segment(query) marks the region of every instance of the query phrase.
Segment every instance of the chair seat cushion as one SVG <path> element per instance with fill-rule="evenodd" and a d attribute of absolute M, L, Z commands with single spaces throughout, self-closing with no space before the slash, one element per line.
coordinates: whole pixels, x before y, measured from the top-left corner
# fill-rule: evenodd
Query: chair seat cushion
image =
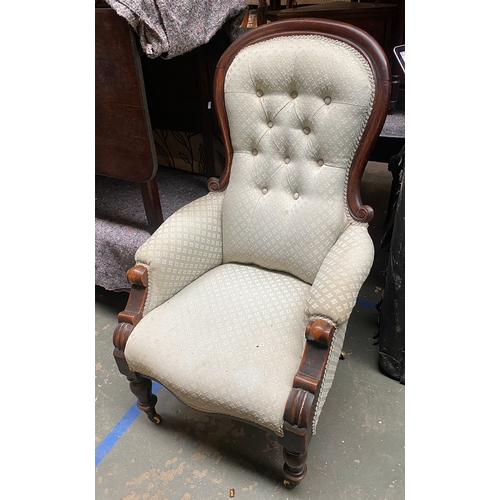
<path fill-rule="evenodd" d="M 145 316 L 134 329 L 126 345 L 125 355 L 130 368 L 159 382 L 186 404 L 199 410 L 242 419 L 264 427 L 282 436 L 283 414 L 292 383 L 300 363 L 305 342 L 304 333 L 306 324 L 305 305 L 310 285 L 288 274 L 264 269 L 251 265 L 228 263 L 212 269 Z"/>

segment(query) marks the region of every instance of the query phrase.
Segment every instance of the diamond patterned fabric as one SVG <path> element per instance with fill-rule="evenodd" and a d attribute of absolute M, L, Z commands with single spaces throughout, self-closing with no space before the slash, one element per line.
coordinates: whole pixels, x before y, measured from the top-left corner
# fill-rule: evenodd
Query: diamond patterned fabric
<path fill-rule="evenodd" d="M 223 261 L 253 263 L 262 267 L 288 272 L 311 284 L 324 258 L 341 233 L 352 220 L 346 207 L 345 192 L 348 171 L 371 109 L 374 92 L 373 77 L 366 61 L 359 53 L 344 43 L 317 35 L 279 37 L 249 46 L 239 52 L 227 72 L 225 83 L 225 101 L 234 153 L 230 179 L 223 207 Z"/>
<path fill-rule="evenodd" d="M 169 217 L 137 251 L 135 257 L 137 263 L 144 264 L 148 269 L 148 294 L 144 310 L 144 315 L 162 303 L 204 273 L 222 263 L 222 247 L 221 210 L 224 193 L 210 193 L 186 205 Z"/>
<path fill-rule="evenodd" d="M 344 323 L 335 330 L 334 340 L 330 347 L 326 369 L 320 388 L 318 400 L 312 423 L 312 434 L 316 433 L 317 426 L 320 415 L 330 389 L 332 387 L 333 381 L 339 360 L 344 340 L 347 327 L 347 323 Z"/>
<path fill-rule="evenodd" d="M 372 240 L 365 226 L 348 226 L 324 260 L 320 268 L 309 294 L 307 302 L 307 312 L 312 316 L 324 316 L 330 318 L 338 326 L 347 322 L 354 306 L 360 289 L 367 277 L 372 266 L 374 251 Z"/>
<path fill-rule="evenodd" d="M 300 363 L 305 340 L 304 333 L 306 323 L 305 302 L 310 286 L 290 275 L 241 264 L 225 264 L 209 271 L 143 318 L 135 328 L 126 345 L 125 356 L 131 369 L 157 380 L 188 405 L 199 410 L 241 418 L 265 427 L 282 436 L 283 413 L 292 383 Z"/>

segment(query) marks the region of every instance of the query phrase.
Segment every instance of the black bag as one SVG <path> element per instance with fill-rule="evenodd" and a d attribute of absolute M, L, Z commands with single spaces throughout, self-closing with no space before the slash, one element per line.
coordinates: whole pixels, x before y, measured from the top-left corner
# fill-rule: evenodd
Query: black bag
<path fill-rule="evenodd" d="M 405 369 L 404 365 L 405 355 L 405 270 L 405 242 L 404 181 L 404 147 L 401 152 L 403 164 L 399 193 L 397 199 L 392 233 L 383 299 L 379 305 L 380 314 L 379 347 L 379 363 L 381 370 L 389 376 L 398 380 L 403 384 L 405 383 Z"/>

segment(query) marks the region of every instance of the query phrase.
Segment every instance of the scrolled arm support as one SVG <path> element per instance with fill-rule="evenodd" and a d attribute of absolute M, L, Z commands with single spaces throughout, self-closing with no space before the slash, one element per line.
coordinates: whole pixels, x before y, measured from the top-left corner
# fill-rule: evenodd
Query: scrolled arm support
<path fill-rule="evenodd" d="M 303 353 L 299 368 L 294 378 L 292 388 L 289 394 L 284 414 L 284 421 L 289 424 L 285 429 L 285 435 L 295 427 L 306 431 L 309 436 L 315 406 L 319 393 L 320 384 L 327 364 L 329 347 L 333 340 L 335 330 L 335 326 L 324 319 L 311 319 L 306 326 L 305 335 L 307 341 Z"/>
<path fill-rule="evenodd" d="M 128 301 L 125 310 L 119 313 L 118 318 L 119 323 L 128 323 L 135 326 L 142 318 L 147 293 L 148 279 L 148 271 L 146 267 L 142 265 L 136 265 L 127 271 L 127 279 L 132 286 L 130 292 Z"/>
<path fill-rule="evenodd" d="M 133 378 L 136 376 L 130 370 L 126 361 L 124 353 L 127 341 L 135 326 L 142 318 L 147 293 L 148 279 L 148 273 L 147 268 L 141 265 L 137 265 L 128 270 L 127 275 L 127 279 L 132 286 L 125 310 L 118 314 L 118 324 L 115 329 L 113 335 L 113 343 L 115 347 L 113 354 L 116 362 L 121 373 L 125 375 L 129 378 Z"/>
<path fill-rule="evenodd" d="M 306 326 L 305 332 L 306 342 L 299 368 L 294 378 L 292 387 L 285 407 L 283 429 L 284 434 L 280 441 L 284 448 L 285 465 L 284 469 L 286 486 L 295 486 L 304 478 L 307 472 L 306 461 L 308 444 L 312 435 L 312 423 L 315 409 L 318 399 L 322 380 L 328 360 L 329 347 L 333 341 L 336 326 L 322 318 L 311 318 Z"/>

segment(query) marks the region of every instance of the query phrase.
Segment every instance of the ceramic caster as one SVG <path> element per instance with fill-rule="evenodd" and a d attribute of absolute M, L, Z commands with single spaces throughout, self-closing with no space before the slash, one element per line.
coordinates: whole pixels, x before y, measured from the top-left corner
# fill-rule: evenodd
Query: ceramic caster
<path fill-rule="evenodd" d="M 299 483 L 300 482 L 293 481 L 287 480 L 289 479 L 284 479 L 283 482 L 284 486 L 289 490 L 291 490 L 295 488 Z"/>
<path fill-rule="evenodd" d="M 149 420 L 158 425 L 161 423 L 161 419 L 160 415 L 157 414 L 153 416 L 148 416 Z"/>

